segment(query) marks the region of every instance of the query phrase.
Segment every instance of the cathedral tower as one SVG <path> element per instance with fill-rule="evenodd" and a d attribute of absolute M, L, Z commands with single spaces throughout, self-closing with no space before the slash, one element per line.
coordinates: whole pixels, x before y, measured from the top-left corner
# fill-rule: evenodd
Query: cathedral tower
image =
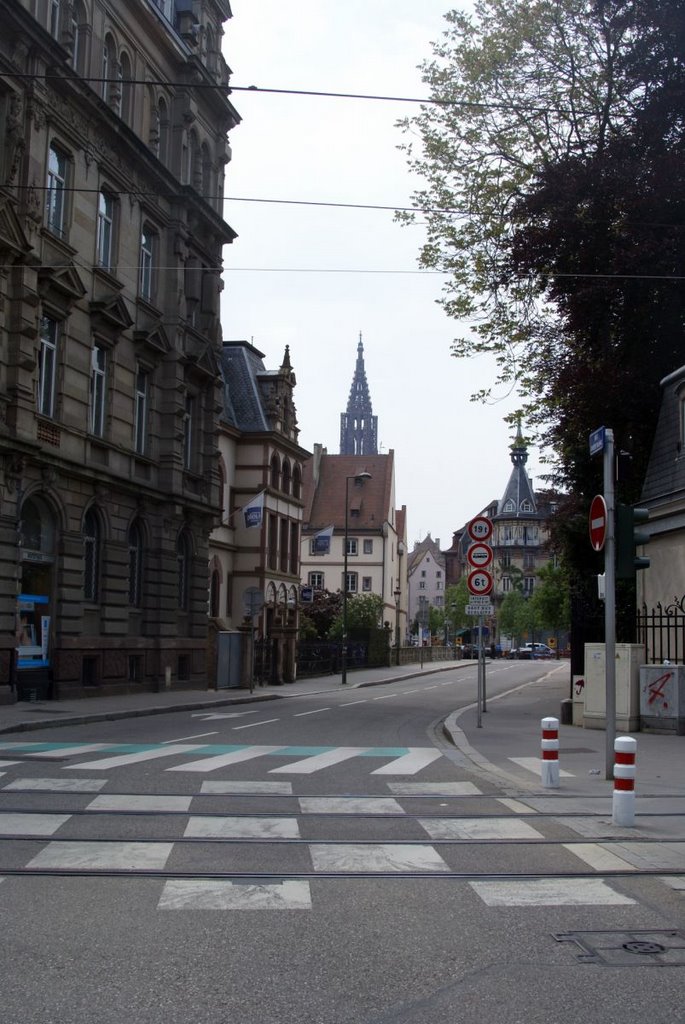
<path fill-rule="evenodd" d="M 348 401 L 346 412 L 341 414 L 340 455 L 377 455 L 377 417 L 373 415 L 371 403 L 364 364 L 362 336 L 360 331 L 355 370 Z"/>

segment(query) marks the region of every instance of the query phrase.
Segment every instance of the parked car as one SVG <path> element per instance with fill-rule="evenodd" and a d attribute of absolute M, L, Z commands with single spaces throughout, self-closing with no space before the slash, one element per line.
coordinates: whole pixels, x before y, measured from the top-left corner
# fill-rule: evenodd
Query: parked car
<path fill-rule="evenodd" d="M 533 659 L 552 658 L 555 654 L 554 650 L 544 643 L 535 642 L 533 643 L 527 643 L 517 648 L 510 651 L 508 656 L 509 658 L 533 660 Z"/>

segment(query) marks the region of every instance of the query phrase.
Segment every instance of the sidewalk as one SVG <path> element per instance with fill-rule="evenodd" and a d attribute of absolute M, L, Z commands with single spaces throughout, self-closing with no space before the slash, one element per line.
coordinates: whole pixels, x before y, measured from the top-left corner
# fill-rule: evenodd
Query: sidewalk
<path fill-rule="evenodd" d="M 455 712 L 445 720 L 445 731 L 470 768 L 501 788 L 504 795 L 517 798 L 536 810 L 552 812 L 600 814 L 611 819 L 613 782 L 606 777 L 607 756 L 605 731 L 560 724 L 559 741 L 560 787 L 554 789 L 542 787 L 540 774 L 541 720 L 545 717 L 559 717 L 561 700 L 569 695 L 568 664 L 551 671 L 539 680 L 513 688 L 506 693 L 488 700 L 479 729 L 475 704 Z M 637 732 L 630 733 L 637 741 L 636 793 L 636 826 L 622 832 L 639 837 L 641 831 L 652 836 L 685 837 L 685 736 Z M 610 751 L 609 760 L 613 766 L 613 755 Z"/>
<path fill-rule="evenodd" d="M 341 686 L 339 673 L 302 680 L 292 684 L 256 686 L 252 694 L 246 689 L 198 690 L 166 689 L 158 693 L 138 693 L 113 696 L 96 696 L 55 701 L 22 702 L 0 706 L 0 734 L 10 733 L 108 720 L 114 720 L 173 712 L 252 703 L 336 690 Z M 367 686 L 380 685 L 415 677 L 426 677 L 436 673 L 468 667 L 473 661 L 426 663 L 423 668 L 416 664 L 394 667 L 348 671 L 348 689 Z"/>

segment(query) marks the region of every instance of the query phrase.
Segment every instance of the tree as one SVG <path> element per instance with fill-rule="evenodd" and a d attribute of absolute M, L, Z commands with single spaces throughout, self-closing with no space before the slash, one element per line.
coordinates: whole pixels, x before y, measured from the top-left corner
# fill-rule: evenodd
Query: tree
<path fill-rule="evenodd" d="M 315 590 L 313 594 L 313 602 L 302 606 L 300 617 L 300 638 L 305 639 L 323 639 L 328 637 L 333 624 L 341 614 L 342 604 L 342 592 L 331 593 L 325 590 Z"/>
<path fill-rule="evenodd" d="M 540 582 L 535 587 L 531 599 L 536 611 L 536 616 L 541 628 L 546 629 L 553 633 L 556 639 L 557 653 L 559 649 L 560 632 L 570 630 L 570 594 L 568 573 L 563 569 L 548 563 L 539 570 L 537 575 Z"/>
<path fill-rule="evenodd" d="M 382 625 L 381 620 L 383 609 L 383 599 L 377 594 L 354 594 L 347 597 L 347 618 L 348 634 L 356 630 L 365 630 L 378 628 Z M 343 633 L 342 610 L 340 610 L 328 633 L 330 639 L 340 639 Z"/>
<path fill-rule="evenodd" d="M 499 609 L 498 616 L 498 622 L 500 633 L 512 637 L 512 647 L 517 647 L 520 636 L 527 628 L 525 621 L 527 603 L 521 591 L 514 589 L 506 594 Z"/>
<path fill-rule="evenodd" d="M 529 422 L 552 454 L 555 484 L 569 489 L 569 513 L 583 513 L 600 471 L 587 452 L 587 434 L 602 423 L 613 427 L 619 445 L 634 453 L 636 491 L 642 479 L 658 411 L 658 381 L 681 361 L 685 303 L 681 281 L 685 255 L 685 160 L 682 111 L 685 94 L 685 4 L 674 0 L 478 0 L 473 16 L 452 12 L 446 16 L 448 28 L 422 73 L 435 102 L 402 124 L 406 132 L 419 132 L 420 149 L 411 141 L 405 146 L 412 168 L 423 176 L 427 186 L 414 197 L 428 228 L 420 264 L 449 274 L 441 305 L 464 327 L 452 348 L 456 356 L 491 352 L 499 363 L 499 384 L 519 386 Z M 576 527 L 562 538 L 573 552 Z M 587 562 L 577 545 L 570 563 Z"/>

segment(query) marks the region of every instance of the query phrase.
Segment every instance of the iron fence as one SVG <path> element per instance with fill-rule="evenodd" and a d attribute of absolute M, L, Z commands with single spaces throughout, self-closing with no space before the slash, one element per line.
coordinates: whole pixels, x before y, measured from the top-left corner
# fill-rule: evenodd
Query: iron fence
<path fill-rule="evenodd" d="M 298 678 L 314 677 L 319 675 L 334 674 L 341 671 L 342 663 L 342 644 L 338 642 L 320 641 L 301 641 L 298 646 L 297 669 Z M 366 667 L 369 659 L 368 644 L 364 642 L 348 641 L 347 669 L 351 670 Z"/>
<path fill-rule="evenodd" d="M 661 664 L 668 662 L 675 664 L 685 663 L 685 595 L 680 599 L 674 598 L 673 602 L 664 607 L 659 603 L 650 612 L 645 604 L 637 614 L 637 639 L 645 648 L 645 663 L 650 664 Z"/>

